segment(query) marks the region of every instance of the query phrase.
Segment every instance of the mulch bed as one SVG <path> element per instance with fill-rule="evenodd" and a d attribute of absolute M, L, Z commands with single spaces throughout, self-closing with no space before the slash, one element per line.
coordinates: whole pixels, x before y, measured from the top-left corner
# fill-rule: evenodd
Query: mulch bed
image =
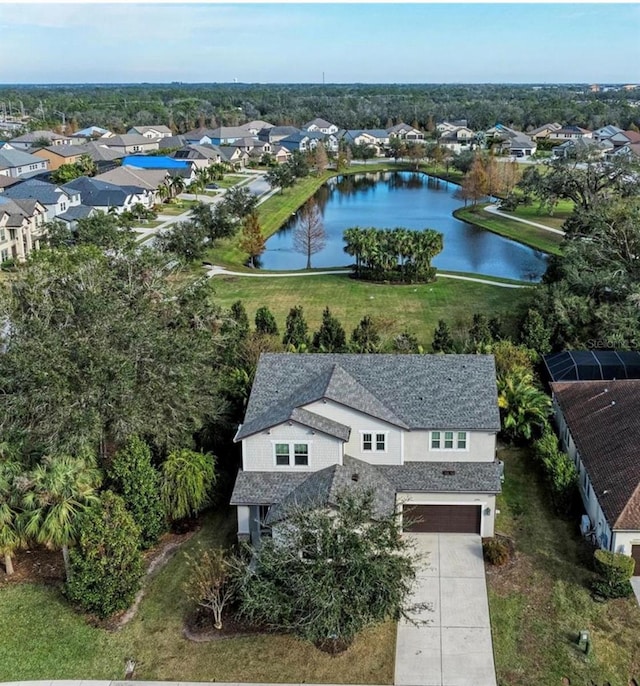
<path fill-rule="evenodd" d="M 199 606 L 190 613 L 185 622 L 183 634 L 187 639 L 196 642 L 206 642 L 231 638 L 236 638 L 267 633 L 264 627 L 254 625 L 239 618 L 235 608 L 226 609 L 223 613 L 223 625 L 220 630 L 215 629 L 212 612 L 203 607 Z"/>

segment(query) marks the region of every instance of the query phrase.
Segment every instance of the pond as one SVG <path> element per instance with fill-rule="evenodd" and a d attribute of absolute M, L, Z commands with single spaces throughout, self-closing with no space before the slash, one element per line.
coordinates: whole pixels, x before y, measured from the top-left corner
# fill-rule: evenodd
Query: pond
<path fill-rule="evenodd" d="M 319 268 L 351 265 L 354 259 L 343 251 L 343 231 L 352 226 L 386 228 L 402 227 L 417 230 L 431 227 L 444 235 L 444 250 L 432 261 L 435 267 L 443 270 L 467 272 L 521 280 L 538 281 L 546 269 L 546 254 L 454 218 L 451 213 L 463 203 L 454 197 L 457 186 L 420 173 L 406 172 L 379 172 L 333 178 L 318 191 L 314 197 L 322 214 L 326 237 L 326 246 L 312 257 L 312 267 Z M 293 246 L 293 232 L 298 219 L 295 214 L 278 232 L 268 239 L 265 251 L 260 260 L 260 266 L 265 269 L 278 270 L 297 270 L 306 267 L 306 256 L 296 252 Z"/>

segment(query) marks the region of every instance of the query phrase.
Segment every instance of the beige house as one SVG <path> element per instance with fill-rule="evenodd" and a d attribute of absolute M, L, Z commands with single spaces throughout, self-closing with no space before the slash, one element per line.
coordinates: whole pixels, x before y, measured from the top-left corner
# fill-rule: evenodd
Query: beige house
<path fill-rule="evenodd" d="M 42 228 L 45 221 L 46 211 L 43 205 L 34 199 L 10 199 L 0 196 L 0 264 L 9 259 L 13 259 L 22 262 L 35 249 L 39 249 L 42 236 Z"/>
<path fill-rule="evenodd" d="M 86 151 L 83 145 L 53 145 L 48 147 L 34 150 L 33 155 L 40 157 L 48 161 L 48 169 L 52 171 L 57 169 L 61 166 L 67 164 L 74 164 L 79 161 L 81 157 Z"/>
<path fill-rule="evenodd" d="M 99 139 L 101 144 L 123 155 L 128 154 L 154 151 L 159 149 L 159 139 L 155 138 L 149 138 L 139 134 L 138 133 L 117 135 L 111 137 Z"/>
<path fill-rule="evenodd" d="M 466 533 L 494 536 L 495 496 L 501 489 L 501 465 L 496 459 L 496 435 L 500 428 L 494 358 L 484 355 L 438 355 L 262 354 L 243 422 L 234 439 L 242 442 L 242 463 L 230 502 L 237 507 L 239 537 L 248 538 L 255 544 L 286 516 L 286 505 L 291 501 L 329 507 L 340 486 L 369 490 L 389 509 L 402 512 L 404 531 Z"/>

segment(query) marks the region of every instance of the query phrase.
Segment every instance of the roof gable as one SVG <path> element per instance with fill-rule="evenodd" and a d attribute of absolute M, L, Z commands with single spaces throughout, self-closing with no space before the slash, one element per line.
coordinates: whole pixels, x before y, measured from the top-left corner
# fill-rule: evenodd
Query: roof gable
<path fill-rule="evenodd" d="M 403 428 L 412 429 L 461 429 L 496 431 L 500 428 L 494 361 L 490 355 L 389 355 L 264 353 L 260 358 L 243 425 L 236 436 L 238 440 L 290 419 L 293 410 L 325 398 Z"/>

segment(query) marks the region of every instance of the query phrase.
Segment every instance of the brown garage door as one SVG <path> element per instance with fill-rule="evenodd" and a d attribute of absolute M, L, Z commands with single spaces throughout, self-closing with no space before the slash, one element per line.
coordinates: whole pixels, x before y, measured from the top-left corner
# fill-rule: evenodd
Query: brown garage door
<path fill-rule="evenodd" d="M 635 561 L 635 568 L 634 575 L 640 576 L 640 545 L 632 545 L 631 554 L 632 557 Z"/>
<path fill-rule="evenodd" d="M 403 531 L 408 532 L 455 533 L 480 533 L 481 521 L 481 507 L 473 505 L 405 505 L 403 509 Z"/>

